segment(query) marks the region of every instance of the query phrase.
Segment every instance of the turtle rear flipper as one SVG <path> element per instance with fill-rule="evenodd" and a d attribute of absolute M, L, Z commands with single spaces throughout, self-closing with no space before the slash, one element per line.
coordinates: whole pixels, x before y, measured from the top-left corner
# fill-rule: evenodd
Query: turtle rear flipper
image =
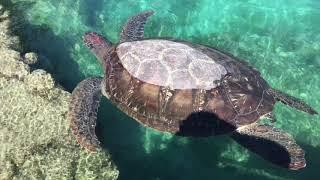
<path fill-rule="evenodd" d="M 301 100 L 297 98 L 296 98 L 278 90 L 274 89 L 269 89 L 268 92 L 272 94 L 277 100 L 289 106 L 293 107 L 297 109 L 308 113 L 314 115 L 319 113 L 314 110 L 314 109 L 307 104 Z"/>
<path fill-rule="evenodd" d="M 306 167 L 306 162 L 304 158 L 304 152 L 298 144 L 295 141 L 291 135 L 271 126 L 267 125 L 262 125 L 255 123 L 238 129 L 231 137 L 238 142 L 238 143 L 264 158 L 265 159 L 277 165 L 293 170 L 297 170 Z"/>
<path fill-rule="evenodd" d="M 99 148 L 100 143 L 95 133 L 95 129 L 97 116 L 97 112 L 99 104 L 101 97 L 101 84 L 102 78 L 98 77 L 94 77 L 92 78 L 88 78 L 79 83 L 72 93 L 71 101 L 69 106 L 68 119 L 70 122 L 72 131 L 76 138 L 79 144 L 85 148 L 91 151 L 95 151 L 98 146 Z"/>
<path fill-rule="evenodd" d="M 143 39 L 144 35 L 144 26 L 148 18 L 154 14 L 154 12 L 152 11 L 144 11 L 130 18 L 127 22 L 125 26 L 124 26 L 120 35 L 120 42 L 127 42 L 132 41 L 139 40 Z"/>

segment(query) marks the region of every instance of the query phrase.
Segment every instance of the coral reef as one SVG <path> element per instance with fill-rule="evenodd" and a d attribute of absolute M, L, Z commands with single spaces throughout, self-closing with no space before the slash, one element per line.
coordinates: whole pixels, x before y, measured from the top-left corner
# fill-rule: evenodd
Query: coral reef
<path fill-rule="evenodd" d="M 36 64 L 38 60 L 37 54 L 33 53 L 23 54 L 19 52 L 19 38 L 15 36 L 10 35 L 10 13 L 0 6 L 0 103 L 0 179 L 109 179 L 117 179 L 119 173 L 116 167 L 112 161 L 109 153 L 105 151 L 100 151 L 96 153 L 89 153 L 79 147 L 76 142 L 69 128 L 69 124 L 65 118 L 68 108 L 70 94 L 57 86 L 53 78 L 46 71 L 39 69 L 32 71 L 28 64 Z"/>
<path fill-rule="evenodd" d="M 0 38 L 0 46 L 3 48 L 11 48 L 17 50 L 21 50 L 21 45 L 19 42 L 19 38 L 16 36 L 12 36 L 10 31 L 8 27 L 9 27 L 10 22 L 9 15 L 10 17 L 9 11 L 5 11 L 4 7 L 1 4 L 0 6 Z"/>

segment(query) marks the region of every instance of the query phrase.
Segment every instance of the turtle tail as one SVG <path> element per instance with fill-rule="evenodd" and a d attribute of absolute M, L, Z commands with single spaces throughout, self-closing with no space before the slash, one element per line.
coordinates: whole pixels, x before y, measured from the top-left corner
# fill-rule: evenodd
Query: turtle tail
<path fill-rule="evenodd" d="M 316 111 L 310 106 L 301 100 L 297 98 L 280 91 L 275 89 L 269 89 L 268 92 L 272 94 L 275 98 L 276 100 L 281 102 L 287 105 L 295 108 L 299 110 L 314 115 L 319 113 Z"/>
<path fill-rule="evenodd" d="M 94 151 L 98 148 L 100 143 L 95 133 L 95 129 L 97 116 L 97 112 L 99 104 L 101 97 L 101 84 L 102 78 L 98 77 L 94 77 L 92 78 L 88 78 L 79 83 L 72 93 L 71 100 L 69 107 L 69 111 L 67 117 L 70 123 L 72 131 L 76 138 L 79 144 L 86 149 L 90 151 Z"/>

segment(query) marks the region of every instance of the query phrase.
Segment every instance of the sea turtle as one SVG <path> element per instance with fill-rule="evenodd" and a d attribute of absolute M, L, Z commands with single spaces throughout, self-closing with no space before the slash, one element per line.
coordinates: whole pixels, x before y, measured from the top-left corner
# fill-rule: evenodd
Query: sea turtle
<path fill-rule="evenodd" d="M 104 77 L 94 77 L 88 78 L 79 83 L 73 91 L 68 115 L 73 133 L 80 145 L 91 151 L 95 151 L 100 143 L 95 133 L 98 106 L 102 94 L 121 110 L 128 115 L 142 124 L 160 131 L 168 132 L 183 136 L 196 136 L 205 137 L 223 133 L 227 133 L 239 143 L 268 160 L 276 164 L 290 169 L 297 170 L 306 166 L 304 152 L 291 135 L 272 126 L 272 123 L 258 123 L 262 116 L 275 120 L 272 112 L 274 105 L 278 101 L 302 111 L 312 114 L 318 114 L 315 110 L 300 100 L 270 87 L 266 81 L 261 77 L 259 72 L 244 61 L 220 50 L 207 46 L 169 38 L 144 38 L 144 26 L 147 20 L 155 12 L 151 11 L 144 11 L 130 18 L 122 30 L 119 43 L 114 44 L 96 32 L 88 32 L 83 37 L 85 45 L 93 52 L 104 68 Z"/>

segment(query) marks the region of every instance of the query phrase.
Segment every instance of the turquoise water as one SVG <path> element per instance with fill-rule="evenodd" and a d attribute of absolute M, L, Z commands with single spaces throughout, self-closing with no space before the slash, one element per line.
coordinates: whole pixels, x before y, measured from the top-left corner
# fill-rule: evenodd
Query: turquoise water
<path fill-rule="evenodd" d="M 102 75 L 102 69 L 96 59 L 84 46 L 81 41 L 81 37 L 85 31 L 96 31 L 103 34 L 113 42 L 117 42 L 121 27 L 128 17 L 143 10 L 151 9 L 157 12 L 146 25 L 146 37 L 173 37 L 216 47 L 229 52 L 247 61 L 258 69 L 266 80 L 274 87 L 295 96 L 303 99 L 320 112 L 320 0 L 314 0 L 197 0 L 89 0 L 35 0 L 14 0 L 20 13 L 27 19 L 22 28 L 16 31 L 22 36 L 27 50 L 35 51 L 42 56 L 43 62 L 39 66 L 50 71 L 63 87 L 71 91 L 77 83 L 86 77 L 97 75 Z M 159 132 L 143 127 L 113 107 L 105 98 L 101 105 L 98 120 L 99 132 L 105 148 L 110 151 L 120 172 L 120 179 L 184 179 L 302 179 L 320 178 L 319 170 L 320 164 L 320 116 L 311 116 L 287 107 L 278 103 L 274 112 L 277 119 L 275 126 L 283 129 L 292 134 L 298 142 L 306 151 L 307 167 L 299 172 L 291 171 L 277 167 L 269 163 L 238 145 L 229 138 L 224 136 L 204 139 L 182 138 Z"/>

